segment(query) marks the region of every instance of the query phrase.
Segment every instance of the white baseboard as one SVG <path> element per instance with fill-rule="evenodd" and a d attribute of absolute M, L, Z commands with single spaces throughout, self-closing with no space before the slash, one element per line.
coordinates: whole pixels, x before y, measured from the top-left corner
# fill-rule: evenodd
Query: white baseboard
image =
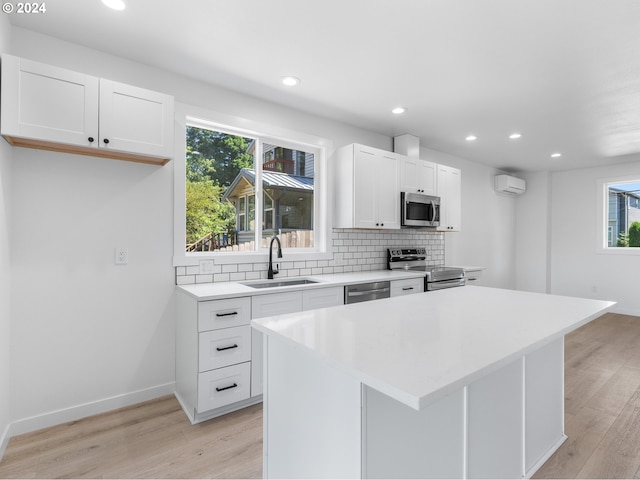
<path fill-rule="evenodd" d="M 640 316 L 640 311 L 638 311 L 633 309 L 623 308 L 619 308 L 615 307 L 610 311 L 613 313 L 626 315 L 635 316 Z"/>
<path fill-rule="evenodd" d="M 9 432 L 10 428 L 10 424 L 8 424 L 4 430 L 4 431 L 0 437 L 0 462 L 2 459 L 5 451 L 8 445 L 10 437 Z"/>
<path fill-rule="evenodd" d="M 5 433 L 7 444 L 9 438 L 13 436 L 31 432 L 37 430 L 72 421 L 150 400 L 166 395 L 173 394 L 175 386 L 175 381 L 150 388 L 115 396 L 62 409 L 14 421 L 8 426 L 9 434 Z"/>

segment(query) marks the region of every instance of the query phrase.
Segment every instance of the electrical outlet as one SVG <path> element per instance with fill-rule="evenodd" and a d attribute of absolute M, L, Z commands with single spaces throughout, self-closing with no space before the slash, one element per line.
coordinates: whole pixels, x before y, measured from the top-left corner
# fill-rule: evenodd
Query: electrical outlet
<path fill-rule="evenodd" d="M 128 263 L 128 250 L 125 248 L 120 247 L 119 249 L 118 246 L 115 250 L 115 264 L 118 265 L 127 265 Z"/>
<path fill-rule="evenodd" d="M 199 265 L 199 274 L 212 274 L 213 272 L 214 261 L 212 260 L 200 260 Z"/>

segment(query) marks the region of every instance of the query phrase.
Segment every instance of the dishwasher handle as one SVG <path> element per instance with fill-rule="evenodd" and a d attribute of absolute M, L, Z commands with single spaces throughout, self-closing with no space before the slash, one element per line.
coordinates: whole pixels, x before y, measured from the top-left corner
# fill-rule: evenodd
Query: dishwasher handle
<path fill-rule="evenodd" d="M 390 292 L 390 288 L 386 287 L 387 288 L 374 289 L 370 290 L 358 291 L 350 291 L 346 294 L 350 297 L 354 297 L 368 295 L 375 293 L 383 293 Z"/>

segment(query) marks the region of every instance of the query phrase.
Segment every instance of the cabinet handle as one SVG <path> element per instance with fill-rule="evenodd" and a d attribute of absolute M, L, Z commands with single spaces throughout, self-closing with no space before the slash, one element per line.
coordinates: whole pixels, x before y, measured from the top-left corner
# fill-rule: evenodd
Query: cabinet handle
<path fill-rule="evenodd" d="M 412 290 L 415 288 L 413 287 L 403 287 L 402 290 L 405 291 Z"/>
<path fill-rule="evenodd" d="M 107 138 L 106 138 L 102 141 L 106 144 L 110 143 L 109 142 L 109 139 Z"/>
<path fill-rule="evenodd" d="M 217 347 L 216 350 L 218 351 L 222 351 L 231 349 L 238 348 L 238 345 L 236 344 L 232 344 L 234 345 L 223 347 Z"/>
<path fill-rule="evenodd" d="M 219 392 L 230 389 L 235 388 L 238 386 L 236 383 L 233 383 L 232 385 L 225 387 L 221 387 L 223 388 L 216 387 L 216 391 Z"/>
<path fill-rule="evenodd" d="M 88 137 L 88 139 L 89 143 L 93 143 L 94 141 L 94 137 Z"/>
<path fill-rule="evenodd" d="M 232 311 L 234 312 L 222 313 L 216 313 L 216 317 L 221 317 L 237 315 L 239 313 L 236 311 Z"/>

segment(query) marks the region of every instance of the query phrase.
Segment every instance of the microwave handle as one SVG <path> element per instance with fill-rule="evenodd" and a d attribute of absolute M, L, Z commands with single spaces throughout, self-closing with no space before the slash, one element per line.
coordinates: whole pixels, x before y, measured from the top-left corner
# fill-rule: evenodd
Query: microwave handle
<path fill-rule="evenodd" d="M 435 203 L 432 199 L 431 203 L 432 205 L 432 222 L 435 222 L 436 218 L 436 208 Z"/>

